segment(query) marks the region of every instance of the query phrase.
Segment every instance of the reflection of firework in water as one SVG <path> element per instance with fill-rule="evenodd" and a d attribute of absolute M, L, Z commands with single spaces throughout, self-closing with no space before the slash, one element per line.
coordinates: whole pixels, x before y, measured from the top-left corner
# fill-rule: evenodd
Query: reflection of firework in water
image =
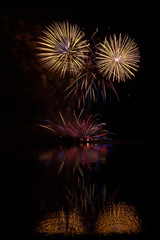
<path fill-rule="evenodd" d="M 83 234 L 87 231 L 86 230 L 83 223 L 82 218 L 80 215 L 79 211 L 76 209 L 75 209 L 67 215 L 67 213 L 66 215 L 63 209 L 61 211 L 48 214 L 44 218 L 39 224 L 36 230 L 37 232 L 42 233 L 46 235 L 64 234 L 65 235 L 76 235 Z"/>
<path fill-rule="evenodd" d="M 113 234 L 137 234 L 142 232 L 142 224 L 140 219 L 134 207 L 125 203 L 118 203 L 117 205 L 113 204 L 113 206 L 109 206 L 107 210 L 99 212 L 98 217 L 96 221 L 95 232 L 102 235 L 107 236 Z M 82 235 L 86 234 L 90 232 L 89 226 L 85 227 L 85 222 L 78 209 L 74 209 L 70 212 L 66 214 L 63 209 L 62 210 L 48 214 L 40 221 L 36 229 L 36 232 L 44 234 L 50 236 L 57 234 L 70 235 Z"/>
<path fill-rule="evenodd" d="M 134 75 L 133 71 L 137 71 L 139 59 L 140 59 L 139 48 L 138 48 L 136 43 L 127 35 L 122 39 L 121 34 L 120 34 L 118 39 L 114 33 L 113 39 L 110 35 L 109 42 L 106 36 L 104 43 L 100 43 L 97 47 L 96 58 L 97 67 L 98 67 L 100 72 L 101 72 L 110 80 L 118 80 L 118 82 L 123 81 L 124 81 L 128 78 L 131 78 L 131 74 L 133 77 Z"/>
<path fill-rule="evenodd" d="M 100 234 L 107 235 L 114 234 L 112 233 L 125 234 L 134 234 L 138 233 L 142 231 L 142 225 L 140 219 L 137 214 L 135 208 L 129 205 L 127 205 L 124 203 L 118 203 L 116 206 L 115 204 L 112 206 L 108 206 L 108 209 L 103 212 L 99 214 L 99 218 L 97 219 L 96 228 L 96 232 Z"/>
<path fill-rule="evenodd" d="M 135 207 L 127 204 L 123 202 L 119 202 L 116 204 L 120 188 L 119 183 L 116 188 L 107 183 L 107 179 L 101 172 L 96 170 L 100 165 L 99 171 L 102 168 L 106 172 L 102 161 L 100 161 L 102 154 L 106 159 L 107 149 L 106 145 L 87 144 L 84 146 L 81 142 L 80 146 L 76 146 L 69 148 L 61 148 L 51 152 L 41 154 L 40 158 L 41 162 L 45 159 L 51 159 L 51 155 L 53 156 L 52 161 L 53 166 L 58 166 L 55 160 L 59 159 L 60 163 L 60 166 L 58 170 L 58 174 L 61 173 L 66 181 L 61 181 L 61 177 L 56 176 L 56 189 L 62 189 L 58 193 L 60 192 L 60 198 L 56 196 L 57 200 L 60 199 L 58 202 L 58 206 L 55 206 L 56 212 L 47 214 L 39 223 L 37 228 L 37 232 L 47 235 L 63 234 L 65 235 L 94 234 L 107 236 L 113 234 L 138 234 L 143 230 L 141 220 Z M 52 180 L 53 180 L 53 174 L 51 165 L 48 169 Z M 88 174 L 88 170 L 92 170 L 92 174 Z M 90 159 L 90 155 L 95 156 Z M 89 168 L 85 168 L 87 164 Z M 55 194 L 51 197 L 55 198 Z M 86 153 L 82 152 L 86 150 Z M 63 167 L 63 173 L 61 171 Z"/>
<path fill-rule="evenodd" d="M 96 233 L 106 235 L 104 236 L 110 235 L 114 233 L 121 234 L 136 234 L 142 231 L 142 226 L 141 221 L 134 207 L 124 203 L 120 203 L 116 205 L 115 204 L 103 213 L 99 213 L 99 217 L 97 219 L 96 226 L 96 230 L 95 228 Z M 57 234 L 72 235 L 86 234 L 90 230 L 85 228 L 84 219 L 80 215 L 79 211 L 75 209 L 73 211 L 66 215 L 64 211 L 62 210 L 58 212 L 51 213 L 47 215 L 42 219 L 37 228 L 36 232 L 45 234 L 46 235 L 53 235 Z"/>
<path fill-rule="evenodd" d="M 47 152 L 42 153 L 39 158 L 45 165 L 52 164 L 50 163 L 55 162 L 55 159 L 61 162 L 58 172 L 59 173 L 61 172 L 63 167 L 67 164 L 72 166 L 74 173 L 76 169 L 80 170 L 80 173 L 82 173 L 81 166 L 87 166 L 89 170 L 96 170 L 97 172 L 99 164 L 104 164 L 106 161 L 107 154 L 108 152 L 107 147 L 109 146 L 108 144 L 104 144 L 96 145 L 87 143 L 86 145 L 85 145 L 81 143 L 80 146 L 67 147 L 63 147 L 63 148 L 58 150 L 58 149 Z M 98 164 L 96 167 L 93 165 Z"/>
<path fill-rule="evenodd" d="M 102 163 L 101 164 L 106 162 L 107 150 L 107 145 L 99 145 L 98 147 L 90 145 L 85 145 L 81 146 L 75 146 L 70 148 L 62 149 L 59 153 L 58 157 L 62 162 L 62 163 L 66 162 L 65 163 L 73 165 L 73 172 L 75 172 L 77 168 L 82 176 L 83 175 L 81 167 L 82 166 L 86 165 L 87 166 L 89 170 L 93 170 L 93 164 L 100 163 Z M 60 169 L 58 172 L 61 172 L 59 171 L 63 169 L 60 166 Z"/>
<path fill-rule="evenodd" d="M 103 140 L 107 139 L 110 140 L 107 136 L 108 132 L 107 130 L 103 128 L 106 124 L 104 123 L 97 123 L 96 119 L 95 118 L 96 115 L 88 115 L 90 116 L 86 118 L 88 119 L 81 119 L 81 116 L 84 109 L 82 109 L 78 117 L 73 112 L 73 118 L 69 121 L 68 119 L 67 122 L 60 112 L 59 113 L 61 120 L 62 124 L 53 124 L 53 123 L 49 121 L 49 125 L 48 123 L 44 125 L 38 125 L 49 130 L 56 133 L 55 134 L 55 135 L 64 136 L 68 136 L 82 140 L 98 140 L 103 139 Z"/>
<path fill-rule="evenodd" d="M 54 22 L 43 31 L 43 36 L 40 37 L 40 41 L 37 43 L 40 45 L 38 48 L 40 51 L 39 55 L 41 63 L 48 69 L 53 71 L 57 71 L 60 72 L 61 76 L 64 76 L 67 71 L 68 71 L 73 74 L 76 74 L 83 68 L 84 64 L 84 59 L 87 57 L 88 49 L 87 41 L 84 39 L 85 33 L 79 29 L 77 25 L 73 25 L 68 23 L 69 22 L 58 23 Z"/>

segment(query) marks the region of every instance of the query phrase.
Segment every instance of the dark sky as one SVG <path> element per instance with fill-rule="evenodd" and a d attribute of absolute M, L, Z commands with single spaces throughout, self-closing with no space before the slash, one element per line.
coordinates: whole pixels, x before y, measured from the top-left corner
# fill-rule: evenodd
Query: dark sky
<path fill-rule="evenodd" d="M 10 20 L 16 23 L 21 20 L 34 32 L 35 26 L 40 23 L 43 26 L 49 24 L 53 21 L 65 21 L 66 19 L 73 23 L 78 24 L 85 32 L 88 37 L 92 35 L 96 28 L 98 28 L 98 37 L 103 40 L 106 34 L 120 33 L 125 34 L 129 34 L 138 44 L 140 49 L 141 59 L 140 68 L 134 79 L 124 84 L 115 84 L 118 93 L 121 101 L 115 104 L 115 100 L 109 104 L 104 104 L 102 103 L 98 106 L 96 108 L 101 110 L 104 120 L 109 122 L 111 128 L 117 128 L 121 135 L 123 135 L 123 130 L 125 136 L 129 136 L 130 132 L 133 137 L 141 136 L 139 138 L 159 138 L 160 134 L 160 129 L 159 124 L 160 120 L 158 80 L 154 68 L 154 62 L 155 44 L 154 40 L 157 33 L 155 30 L 156 28 L 156 8 L 155 1 L 142 1 L 76 1 L 71 4 L 69 0 L 64 2 L 60 1 L 32 1 L 16 1 L 4 4 L 0 11 L 1 15 L 9 16 Z M 9 99 L 10 95 L 8 94 L 14 95 L 14 91 L 10 91 L 5 97 Z M 14 27 L 16 32 L 16 24 L 15 23 Z M 11 60 L 13 63 L 14 59 Z"/>
<path fill-rule="evenodd" d="M 4 3 L 1 11 L 8 13 L 15 17 L 33 21 L 41 17 L 41 21 L 45 23 L 53 20 L 57 20 L 62 21 L 67 19 L 85 28 L 94 28 L 98 27 L 103 29 L 104 33 L 109 26 L 115 31 L 140 32 L 151 27 L 152 29 L 152 24 L 154 24 L 154 14 L 156 7 L 153 1 L 137 1 L 139 0 L 131 1 L 109 1 L 100 1 L 96 2 L 90 1 L 76 1 L 72 3 L 72 1 L 53 1 L 14 1 L 14 3 Z"/>

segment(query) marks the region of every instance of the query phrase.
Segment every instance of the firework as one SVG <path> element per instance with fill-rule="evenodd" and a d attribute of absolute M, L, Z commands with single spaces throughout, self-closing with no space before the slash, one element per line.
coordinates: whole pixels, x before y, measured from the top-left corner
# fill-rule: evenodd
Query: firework
<path fill-rule="evenodd" d="M 84 109 L 83 108 L 78 117 L 77 118 L 74 112 L 73 115 L 73 119 L 74 120 L 65 122 L 64 127 L 60 126 L 61 129 L 68 135 L 72 137 L 78 138 L 81 140 L 85 140 L 102 139 L 106 139 L 108 131 L 104 129 L 102 127 L 107 124 L 103 123 L 97 123 L 95 120 L 93 115 L 91 115 L 86 119 L 82 119 L 80 118 Z M 64 119 L 61 114 L 61 117 L 64 124 Z"/>
<path fill-rule="evenodd" d="M 39 126 L 51 131 L 56 135 L 63 136 L 67 136 L 75 138 L 82 140 L 91 140 L 106 139 L 110 140 L 111 139 L 107 137 L 108 133 L 108 131 L 103 127 L 107 124 L 103 123 L 100 123 L 96 121 L 96 115 L 89 115 L 86 119 L 82 119 L 81 116 L 84 110 L 85 109 L 82 109 L 78 117 L 77 117 L 75 113 L 73 113 L 73 117 L 70 119 L 65 120 L 65 119 L 61 113 L 59 112 L 60 119 L 61 121 L 57 124 L 55 124 L 49 121 L 49 124 L 48 121 L 45 125 L 41 124 Z"/>
<path fill-rule="evenodd" d="M 116 95 L 119 100 L 116 90 L 111 82 L 111 81 L 105 79 L 103 75 L 98 72 L 96 66 L 91 58 L 87 58 L 85 66 L 81 72 L 74 78 L 66 89 L 65 92 L 67 92 L 66 98 L 70 97 L 73 98 L 76 96 L 78 101 L 78 107 L 79 109 L 81 105 L 84 107 L 87 101 L 89 106 L 91 101 L 95 102 L 93 103 L 98 102 L 99 95 L 102 95 L 103 100 L 105 101 L 107 94 L 107 89 L 111 89 Z"/>
<path fill-rule="evenodd" d="M 123 81 L 124 81 L 128 78 L 131 78 L 131 76 L 135 76 L 134 73 L 139 68 L 138 64 L 140 60 L 139 48 L 138 47 L 136 43 L 127 35 L 125 35 L 123 39 L 120 34 L 118 39 L 114 33 L 113 39 L 110 35 L 109 41 L 106 37 L 103 43 L 101 43 L 97 46 L 96 59 L 97 66 L 100 72 L 104 74 L 107 78 L 108 79 L 114 81 L 114 80 L 118 80 L 118 82 Z"/>
<path fill-rule="evenodd" d="M 85 36 L 84 32 L 80 30 L 80 29 L 77 25 L 69 24 L 68 21 L 62 23 L 54 22 L 43 30 L 43 34 L 40 38 L 38 44 L 39 44 L 38 48 L 40 52 L 38 55 L 40 57 L 40 61 L 44 66 L 46 68 L 52 71 L 56 71 L 60 73 L 60 75 L 64 77 L 66 72 L 70 72 L 72 75 L 76 75 L 84 66 L 84 60 L 87 56 L 88 52 L 88 47 L 87 40 L 85 40 Z"/>
<path fill-rule="evenodd" d="M 75 95 L 77 95 L 78 103 L 78 109 L 80 106 L 82 102 L 83 107 L 84 106 L 86 102 L 87 99 L 89 103 L 92 99 L 95 103 L 97 98 L 97 94 L 96 77 L 96 73 L 94 72 L 95 66 L 90 58 L 88 58 L 84 67 L 82 71 L 77 75 L 66 89 L 67 94 L 66 97 L 67 98 L 72 95 L 72 99 Z"/>

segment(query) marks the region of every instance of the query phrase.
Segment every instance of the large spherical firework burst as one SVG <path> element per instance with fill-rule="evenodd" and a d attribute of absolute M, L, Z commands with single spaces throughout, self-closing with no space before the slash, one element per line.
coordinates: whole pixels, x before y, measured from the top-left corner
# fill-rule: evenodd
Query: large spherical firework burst
<path fill-rule="evenodd" d="M 84 65 L 84 59 L 87 58 L 88 51 L 88 47 L 87 40 L 85 40 L 85 36 L 84 32 L 80 30 L 80 28 L 76 25 L 69 24 L 68 21 L 62 23 L 54 22 L 43 30 L 43 33 L 38 42 L 39 46 L 38 47 L 40 53 L 38 53 L 40 60 L 44 67 L 52 71 L 56 71 L 60 73 L 64 78 L 65 73 L 69 71 L 73 75 L 78 73 L 82 69 Z"/>
<path fill-rule="evenodd" d="M 114 81 L 114 80 L 118 80 L 118 82 L 123 81 L 124 81 L 128 78 L 131 78 L 131 76 L 135 76 L 134 73 L 139 68 L 138 64 L 140 60 L 139 48 L 138 47 L 136 43 L 127 35 L 125 35 L 123 39 L 120 33 L 119 37 L 118 39 L 114 33 L 113 39 L 110 35 L 109 41 L 106 37 L 103 43 L 101 43 L 97 46 L 96 59 L 97 66 L 100 72 L 104 74 L 108 79 Z"/>

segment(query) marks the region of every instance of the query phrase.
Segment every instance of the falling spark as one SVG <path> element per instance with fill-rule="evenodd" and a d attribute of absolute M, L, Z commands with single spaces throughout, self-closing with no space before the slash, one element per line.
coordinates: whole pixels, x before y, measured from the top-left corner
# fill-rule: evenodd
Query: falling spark
<path fill-rule="evenodd" d="M 87 101 L 88 105 L 89 107 L 91 101 L 94 103 L 98 102 L 99 96 L 100 95 L 102 95 L 104 101 L 104 103 L 107 95 L 107 90 L 111 89 L 116 95 L 119 100 L 118 95 L 111 81 L 110 80 L 106 80 L 104 76 L 98 72 L 96 66 L 91 58 L 89 58 L 84 62 L 86 62 L 84 67 L 82 71 L 77 75 L 65 90 L 67 94 L 65 98 L 67 99 L 68 97 L 73 98 L 76 96 L 78 101 L 78 108 L 80 108 L 82 104 L 83 108 L 86 104 Z"/>
<path fill-rule="evenodd" d="M 86 102 L 86 100 L 89 102 L 93 100 L 93 102 L 96 102 L 96 100 L 98 93 L 97 89 L 98 91 L 97 81 L 98 81 L 96 76 L 97 72 L 93 71 L 95 70 L 95 66 L 92 62 L 91 58 L 89 58 L 85 61 L 85 65 L 82 71 L 75 77 L 71 83 L 66 89 L 65 91 L 67 92 L 66 98 L 72 96 L 72 99 L 76 94 L 78 101 L 78 107 L 79 109 L 81 104 L 84 106 Z"/>

